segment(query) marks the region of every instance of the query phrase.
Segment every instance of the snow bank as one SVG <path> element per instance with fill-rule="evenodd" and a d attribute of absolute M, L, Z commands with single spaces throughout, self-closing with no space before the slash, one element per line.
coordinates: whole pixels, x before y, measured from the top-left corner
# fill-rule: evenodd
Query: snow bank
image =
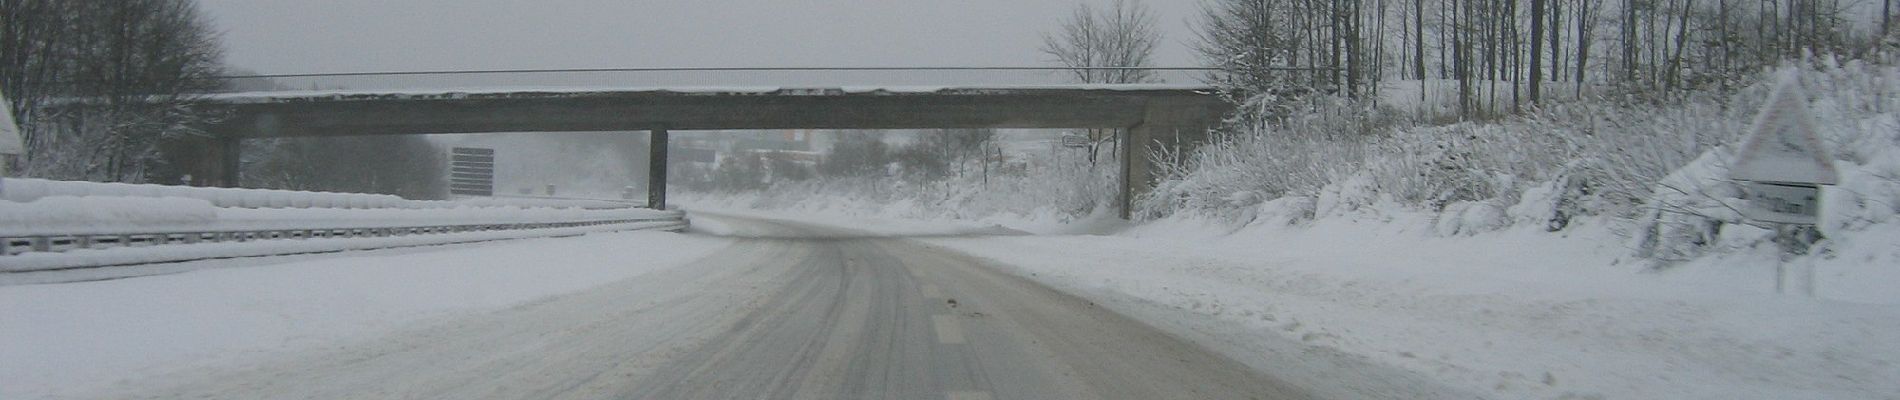
<path fill-rule="evenodd" d="M 227 269 L 207 269 L 178 274 L 94 282 L 0 287 L 0 377 L 0 398 L 16 399 L 79 396 L 122 380 L 250 358 L 295 352 L 366 338 L 424 320 L 499 309 L 679 266 L 724 247 L 727 240 L 657 232 L 595 233 L 576 238 L 522 241 L 486 246 L 404 254 L 362 253 L 285 264 Z"/>
<path fill-rule="evenodd" d="M 1620 241 L 1602 219 L 1581 220 L 1560 236 L 1533 226 L 1447 237 L 1436 236 L 1436 215 L 1399 210 L 1380 210 L 1381 218 L 1328 218 L 1297 226 L 1263 222 L 1226 235 L 1226 225 L 1182 220 L 1158 221 L 1115 236 L 926 239 L 934 243 L 1000 261 L 1022 275 L 1105 303 L 1128 297 L 1183 313 L 1160 316 L 1186 326 L 1180 333 L 1240 350 L 1232 356 L 1291 381 L 1345 398 L 1381 397 L 1338 381 L 1339 371 L 1313 370 L 1315 363 L 1288 363 L 1284 343 L 1353 355 L 1449 384 L 1483 398 L 1673 398 L 1677 399 L 1884 398 L 1900 390 L 1900 336 L 1885 334 L 1900 329 L 1900 308 L 1772 295 L 1773 265 L 1759 262 L 1760 253 L 1726 266 L 1728 274 L 1693 268 L 1661 275 L 1639 275 L 1617 266 Z M 1841 262 L 1843 268 L 1823 267 L 1823 290 L 1858 291 L 1851 286 L 1892 286 L 1895 249 L 1861 246 L 1851 255 L 1879 257 Z M 1243 332 L 1240 336 L 1196 337 L 1197 332 Z"/>

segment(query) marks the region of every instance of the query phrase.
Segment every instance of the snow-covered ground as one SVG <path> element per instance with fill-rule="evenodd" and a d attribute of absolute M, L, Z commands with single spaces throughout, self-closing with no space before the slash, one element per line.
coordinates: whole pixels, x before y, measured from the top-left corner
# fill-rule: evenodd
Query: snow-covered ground
<path fill-rule="evenodd" d="M 1365 396 L 1328 366 L 1301 362 L 1319 353 L 1343 354 L 1398 368 L 1488 398 L 1670 398 L 1693 399 L 1900 398 L 1900 317 L 1899 274 L 1891 267 L 1900 256 L 1893 233 L 1863 233 L 1864 243 L 1839 245 L 1837 258 L 1818 262 L 1820 299 L 1775 293 L 1775 266 L 1760 252 L 1702 261 L 1659 273 L 1620 259 L 1630 253 L 1605 221 L 1591 220 L 1554 235 L 1530 226 L 1449 238 L 1436 235 L 1432 215 L 1398 210 L 1369 211 L 1298 225 L 1260 224 L 1237 230 L 1205 221 L 1172 219 L 1090 235 L 925 237 L 928 242 L 994 260 L 1015 273 L 1102 303 L 1230 353 L 1235 358 L 1320 392 L 1352 397 Z M 991 224 L 895 221 L 861 213 L 799 214 L 752 211 L 748 214 L 839 225 L 898 235 L 935 236 L 968 232 Z"/>
<path fill-rule="evenodd" d="M 413 250 L 380 251 L 263 261 L 241 268 L 210 268 L 169 275 L 65 284 L 0 286 L 0 398 L 13 399 L 78 396 L 125 381 L 210 365 L 226 365 L 362 340 L 412 324 L 509 307 L 676 267 L 723 248 L 729 240 L 661 232 L 592 233 L 578 238 L 524 240 L 480 246 L 456 247 L 455 251 Z"/>

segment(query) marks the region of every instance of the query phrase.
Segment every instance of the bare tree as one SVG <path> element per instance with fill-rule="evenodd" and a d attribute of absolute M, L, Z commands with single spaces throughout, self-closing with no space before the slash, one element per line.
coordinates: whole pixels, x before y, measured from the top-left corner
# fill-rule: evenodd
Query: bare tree
<path fill-rule="evenodd" d="M 1294 66 L 1298 63 L 1301 34 L 1295 30 L 1298 20 L 1295 14 L 1288 13 L 1277 2 L 1268 0 L 1218 0 L 1203 4 L 1196 49 L 1209 65 L 1221 70 L 1209 78 L 1242 95 L 1281 91 L 1291 86 L 1292 76 L 1276 72 L 1276 68 Z"/>
<path fill-rule="evenodd" d="M 1149 8 L 1136 0 L 1117 0 L 1105 9 L 1098 9 L 1085 3 L 1078 6 L 1057 32 L 1044 34 L 1043 53 L 1053 58 L 1053 62 L 1072 68 L 1069 72 L 1074 80 L 1083 83 L 1146 83 L 1160 81 L 1154 71 L 1139 69 L 1091 69 L 1106 67 L 1136 68 L 1152 66 L 1152 55 L 1160 39 L 1160 34 L 1155 28 L 1155 16 Z M 1086 132 L 1091 139 L 1089 162 L 1094 166 L 1102 144 L 1114 142 L 1116 130 L 1092 129 Z"/>
<path fill-rule="evenodd" d="M 1077 68 L 1070 71 L 1073 79 L 1083 83 L 1145 83 L 1158 81 L 1158 76 L 1151 70 L 1127 69 L 1107 70 L 1086 68 L 1093 67 L 1151 67 L 1153 53 L 1161 37 L 1155 27 L 1155 15 L 1146 5 L 1134 0 L 1117 0 L 1105 9 L 1098 9 L 1085 3 L 1079 6 L 1057 32 L 1045 34 L 1042 52 L 1063 66 Z"/>
<path fill-rule="evenodd" d="M 189 108 L 189 95 L 213 90 L 219 83 L 208 78 L 219 74 L 222 54 L 211 26 L 192 0 L 0 0 L 0 45 L 0 89 L 17 97 L 13 110 L 20 117 L 29 152 L 25 160 L 27 173 L 41 177 L 111 181 L 159 181 L 169 183 L 182 174 L 161 151 L 161 143 L 186 141 L 203 135 L 194 128 L 207 116 Z M 58 110 L 47 110 L 48 99 L 67 98 Z"/>

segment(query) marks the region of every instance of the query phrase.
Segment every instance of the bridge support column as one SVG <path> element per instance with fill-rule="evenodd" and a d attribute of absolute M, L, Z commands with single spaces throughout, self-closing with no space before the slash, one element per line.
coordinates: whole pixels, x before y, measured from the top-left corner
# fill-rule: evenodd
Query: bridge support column
<path fill-rule="evenodd" d="M 1149 181 L 1151 174 L 1148 146 L 1151 134 L 1149 127 L 1145 124 L 1125 129 L 1121 129 L 1117 139 L 1120 143 L 1121 175 L 1118 192 L 1119 216 L 1126 221 L 1132 219 L 1135 199 L 1146 192 L 1150 187 Z"/>
<path fill-rule="evenodd" d="M 658 127 L 650 130 L 650 154 L 649 158 L 648 207 L 658 210 L 663 210 L 667 208 L 666 197 L 669 133 L 666 127 Z"/>
<path fill-rule="evenodd" d="M 214 186 L 231 188 L 240 187 L 241 151 L 242 139 L 234 138 L 221 138 L 215 140 L 218 167 L 216 173 L 217 181 Z"/>
<path fill-rule="evenodd" d="M 238 186 L 240 147 L 241 139 L 216 137 L 188 137 L 163 141 L 159 145 L 159 152 L 165 161 L 164 165 L 153 170 L 147 175 L 148 183 L 208 187 L 234 187 Z"/>
<path fill-rule="evenodd" d="M 1132 219 L 1135 215 L 1136 200 L 1150 192 L 1156 184 L 1155 169 L 1151 157 L 1160 151 L 1175 154 L 1185 154 L 1208 140 L 1208 133 L 1222 118 L 1224 111 L 1204 104 L 1149 104 L 1143 123 L 1123 130 L 1119 137 L 1121 141 L 1122 175 L 1119 194 L 1120 216 L 1124 219 Z"/>

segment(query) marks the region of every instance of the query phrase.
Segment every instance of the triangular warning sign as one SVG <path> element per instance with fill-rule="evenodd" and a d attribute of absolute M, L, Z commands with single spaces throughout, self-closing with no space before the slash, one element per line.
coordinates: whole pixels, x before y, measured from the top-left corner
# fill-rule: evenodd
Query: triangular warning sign
<path fill-rule="evenodd" d="M 1734 180 L 1805 185 L 1832 185 L 1839 182 L 1838 174 L 1819 137 L 1795 75 L 1790 72 L 1781 74 L 1780 80 L 1769 101 L 1755 120 L 1749 136 L 1745 139 L 1729 171 L 1729 177 Z"/>

